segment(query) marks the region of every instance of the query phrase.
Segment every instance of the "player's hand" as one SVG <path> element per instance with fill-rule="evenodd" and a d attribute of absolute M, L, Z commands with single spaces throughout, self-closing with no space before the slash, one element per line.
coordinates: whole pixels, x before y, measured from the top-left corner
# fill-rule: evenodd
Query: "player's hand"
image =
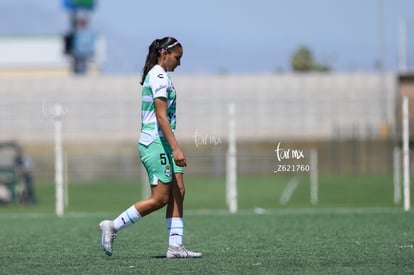
<path fill-rule="evenodd" d="M 173 157 L 176 165 L 182 167 L 187 167 L 186 160 L 184 153 L 180 150 L 182 149 L 176 148 L 178 149 L 173 150 Z"/>

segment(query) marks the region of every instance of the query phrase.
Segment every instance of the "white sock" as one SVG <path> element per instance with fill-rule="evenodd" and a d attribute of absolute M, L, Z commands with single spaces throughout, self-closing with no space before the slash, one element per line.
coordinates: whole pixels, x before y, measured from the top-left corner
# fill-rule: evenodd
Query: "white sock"
<path fill-rule="evenodd" d="M 126 210 L 114 220 L 114 227 L 116 231 L 122 230 L 123 229 L 135 223 L 142 218 L 140 214 L 137 210 L 133 204 L 131 207 Z"/>
<path fill-rule="evenodd" d="M 174 217 L 172 218 L 168 218 L 166 219 L 169 238 L 169 246 L 181 246 L 183 243 L 183 237 L 184 227 L 183 218 L 179 217 Z"/>

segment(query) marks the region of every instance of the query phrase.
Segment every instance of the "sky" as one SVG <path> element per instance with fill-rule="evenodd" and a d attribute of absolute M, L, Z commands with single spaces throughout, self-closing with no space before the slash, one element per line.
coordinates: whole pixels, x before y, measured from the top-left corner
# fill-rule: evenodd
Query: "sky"
<path fill-rule="evenodd" d="M 410 0 L 213 0 L 206 1 L 180 0 L 173 1 L 97 0 L 96 8 L 90 15 L 92 30 L 105 38 L 107 47 L 105 62 L 102 67 L 104 72 L 110 74 L 139 73 L 142 69 L 149 45 L 154 39 L 166 36 L 174 36 L 182 43 L 184 50 L 181 67 L 176 72 L 189 74 L 226 72 L 231 73 L 269 73 L 290 71 L 290 61 L 293 54 L 300 46 L 307 46 L 313 54 L 315 61 L 330 66 L 333 71 L 342 72 L 376 71 L 382 59 L 387 72 L 398 70 L 398 28 L 400 20 L 407 22 L 409 45 L 414 45 L 414 1 Z M 0 35 L 29 35 L 62 34 L 69 30 L 69 12 L 63 8 L 62 0 L 0 0 Z M 414 46 L 411 51 L 410 58 L 414 57 Z M 414 60 L 410 59 L 411 64 L 414 68 Z"/>

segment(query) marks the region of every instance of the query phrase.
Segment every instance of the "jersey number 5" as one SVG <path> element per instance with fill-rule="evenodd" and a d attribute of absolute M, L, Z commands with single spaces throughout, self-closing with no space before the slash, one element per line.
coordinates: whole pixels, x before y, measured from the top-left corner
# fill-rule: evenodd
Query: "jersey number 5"
<path fill-rule="evenodd" d="M 161 165 L 166 165 L 167 164 L 167 160 L 166 155 L 165 153 L 161 153 L 160 156 L 160 161 Z"/>

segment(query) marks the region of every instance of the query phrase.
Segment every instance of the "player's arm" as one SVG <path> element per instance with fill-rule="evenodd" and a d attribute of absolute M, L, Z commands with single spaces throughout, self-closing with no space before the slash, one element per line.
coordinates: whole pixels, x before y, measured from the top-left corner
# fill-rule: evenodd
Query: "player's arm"
<path fill-rule="evenodd" d="M 186 167 L 186 159 L 177 142 L 174 135 L 169 123 L 167 116 L 167 99 L 163 97 L 159 97 L 154 99 L 156 117 L 159 127 L 160 127 L 172 150 L 174 160 L 177 165 L 182 167 Z"/>

